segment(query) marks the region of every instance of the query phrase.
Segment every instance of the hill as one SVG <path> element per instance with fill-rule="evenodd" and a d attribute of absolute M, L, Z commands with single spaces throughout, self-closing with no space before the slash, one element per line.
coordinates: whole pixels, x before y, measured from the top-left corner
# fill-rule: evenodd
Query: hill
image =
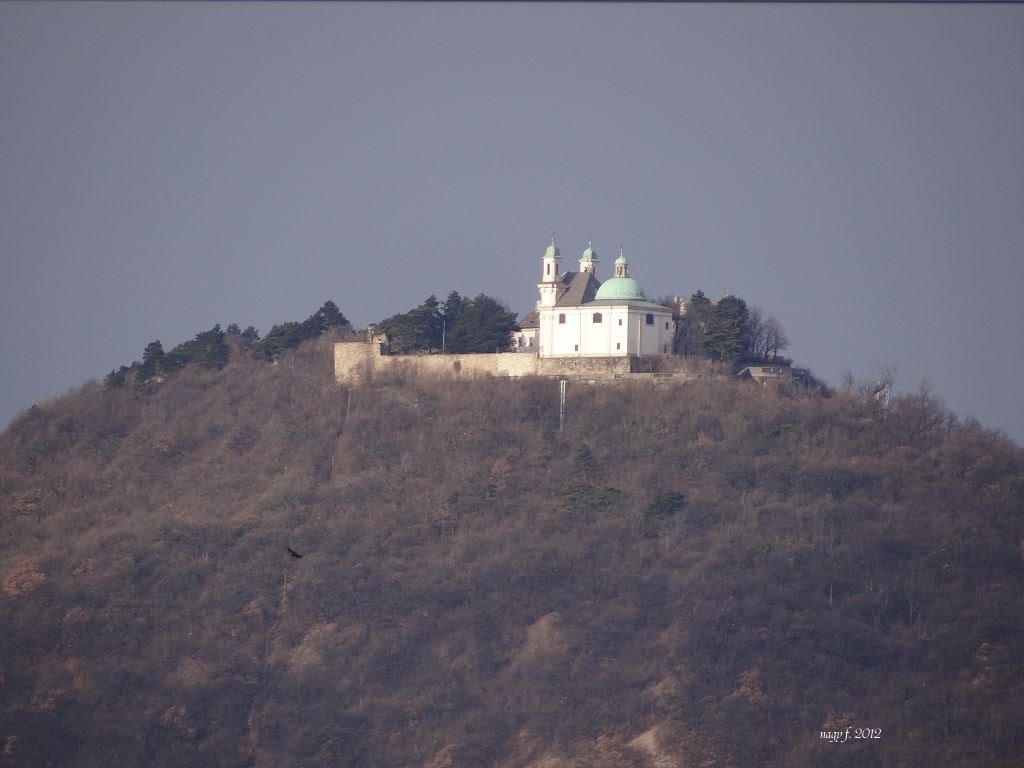
<path fill-rule="evenodd" d="M 396 768 L 881 765 L 1011 766 L 1024 749 L 1024 453 L 1014 443 L 973 423 L 961 424 L 927 393 L 898 398 L 886 414 L 871 400 L 790 394 L 739 382 L 697 382 L 679 387 L 570 385 L 566 429 L 558 431 L 557 385 L 550 380 L 416 381 L 343 389 L 331 384 L 329 333 L 270 363 L 234 351 L 223 370 L 190 366 L 151 392 L 94 385 L 24 412 L 0 437 L 0 743 L 0 766 L 338 766 Z M 842 741 L 847 727 L 875 729 L 879 738 Z"/>

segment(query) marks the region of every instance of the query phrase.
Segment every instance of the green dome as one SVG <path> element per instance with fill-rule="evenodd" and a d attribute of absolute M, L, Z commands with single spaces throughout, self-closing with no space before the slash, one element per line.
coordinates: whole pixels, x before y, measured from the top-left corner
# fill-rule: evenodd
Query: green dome
<path fill-rule="evenodd" d="M 603 283 L 596 292 L 595 300 L 645 300 L 646 298 L 640 286 L 635 279 L 628 277 L 612 277 Z"/>
<path fill-rule="evenodd" d="M 598 262 L 597 253 L 592 247 L 592 243 L 588 243 L 588 246 L 583 252 L 580 260 L 586 262 Z"/>
<path fill-rule="evenodd" d="M 620 250 L 620 256 L 613 262 L 617 265 L 624 265 L 628 263 L 626 258 L 623 253 L 622 254 Z"/>
<path fill-rule="evenodd" d="M 556 247 L 554 236 L 552 236 L 551 242 L 545 251 L 544 258 L 560 258 L 560 252 L 557 246 Z"/>

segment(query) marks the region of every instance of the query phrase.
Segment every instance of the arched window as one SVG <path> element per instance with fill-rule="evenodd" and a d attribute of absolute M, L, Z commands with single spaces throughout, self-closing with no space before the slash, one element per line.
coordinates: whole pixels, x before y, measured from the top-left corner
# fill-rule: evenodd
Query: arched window
<path fill-rule="evenodd" d="M 551 271 L 551 265 L 550 263 L 546 265 L 546 274 L 549 275 L 550 275 Z"/>
<path fill-rule="evenodd" d="M 565 324 L 566 320 L 566 316 L 563 312 L 559 314 L 559 318 L 558 320 L 559 324 Z"/>
<path fill-rule="evenodd" d="M 651 313 L 647 313 L 646 316 L 646 324 L 649 325 L 653 325 L 654 323 L 654 315 Z"/>
<path fill-rule="evenodd" d="M 594 313 L 593 316 L 593 323 L 602 323 L 602 314 L 600 313 Z"/>

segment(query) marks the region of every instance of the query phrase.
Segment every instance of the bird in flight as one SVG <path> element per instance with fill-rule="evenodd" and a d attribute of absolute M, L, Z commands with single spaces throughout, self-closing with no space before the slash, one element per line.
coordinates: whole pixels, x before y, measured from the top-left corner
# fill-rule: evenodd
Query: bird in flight
<path fill-rule="evenodd" d="M 297 559 L 302 559 L 303 555 L 297 552 L 289 546 L 287 550 L 290 556 Z"/>

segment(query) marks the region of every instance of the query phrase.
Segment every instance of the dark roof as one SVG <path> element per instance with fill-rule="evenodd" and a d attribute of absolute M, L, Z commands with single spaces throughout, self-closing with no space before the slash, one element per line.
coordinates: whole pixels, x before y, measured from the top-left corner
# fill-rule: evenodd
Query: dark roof
<path fill-rule="evenodd" d="M 518 322 L 520 329 L 539 328 L 539 315 L 536 309 L 523 316 Z"/>
<path fill-rule="evenodd" d="M 556 302 L 556 306 L 574 306 L 594 301 L 597 291 L 601 284 L 591 272 L 579 272 L 567 271 L 558 277 L 558 281 L 568 286 L 561 298 Z M 522 316 L 518 323 L 521 329 L 528 328 L 539 328 L 539 312 L 535 310 Z"/>
<path fill-rule="evenodd" d="M 569 286 L 564 295 L 556 302 L 556 306 L 574 306 L 593 301 L 600 283 L 591 272 L 578 272 L 574 273 L 568 272 L 565 276 L 568 280 Z"/>

